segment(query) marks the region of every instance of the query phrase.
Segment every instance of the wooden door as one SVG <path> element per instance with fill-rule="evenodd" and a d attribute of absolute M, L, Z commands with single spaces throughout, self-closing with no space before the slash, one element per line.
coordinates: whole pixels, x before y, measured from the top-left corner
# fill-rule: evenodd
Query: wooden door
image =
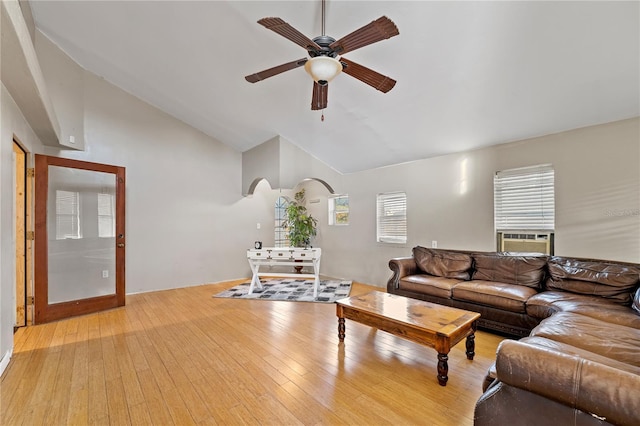
<path fill-rule="evenodd" d="M 40 155 L 35 155 L 35 323 L 41 323 L 125 305 L 125 168 L 116 166 Z"/>
<path fill-rule="evenodd" d="M 15 327 L 22 327 L 26 325 L 27 269 L 26 222 L 27 206 L 26 201 L 27 197 L 26 188 L 26 153 L 14 140 L 13 145 L 13 150 L 15 181 L 15 195 L 14 199 L 15 221 L 15 289 L 16 310 Z"/>

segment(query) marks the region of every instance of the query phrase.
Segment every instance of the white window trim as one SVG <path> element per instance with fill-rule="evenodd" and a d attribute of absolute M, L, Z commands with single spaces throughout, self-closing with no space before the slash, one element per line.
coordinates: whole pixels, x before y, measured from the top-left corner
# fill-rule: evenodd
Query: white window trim
<path fill-rule="evenodd" d="M 346 194 L 339 195 L 335 195 L 328 197 L 328 224 L 331 226 L 349 226 L 349 215 L 350 211 L 349 204 L 349 196 Z M 346 211 L 347 215 L 347 219 L 346 223 L 338 223 L 336 219 L 336 214 L 345 212 L 343 211 L 338 212 L 335 208 L 335 204 L 336 200 L 343 198 L 347 200 L 347 206 L 348 206 Z"/>
<path fill-rule="evenodd" d="M 284 196 L 279 196 L 276 200 L 274 207 L 274 247 L 289 247 L 290 245 L 288 235 L 288 229 L 282 226 L 286 218 L 286 207 L 290 201 L 288 197 Z M 283 217 L 278 217 L 277 211 L 279 210 L 280 202 L 282 202 L 283 212 Z"/>

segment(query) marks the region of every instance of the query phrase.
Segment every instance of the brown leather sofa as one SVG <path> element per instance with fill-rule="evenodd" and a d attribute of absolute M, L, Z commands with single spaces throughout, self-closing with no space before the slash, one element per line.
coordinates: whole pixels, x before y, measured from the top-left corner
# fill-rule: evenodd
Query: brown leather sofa
<path fill-rule="evenodd" d="M 524 425 L 569 424 L 573 425 L 640 424 L 640 264 L 551 256 L 428 249 L 416 246 L 411 257 L 392 259 L 388 265 L 394 273 L 388 283 L 388 292 L 479 312 L 482 316 L 479 326 L 522 337 L 520 341 L 506 340 L 498 347 L 496 362 L 489 371 L 483 386 L 484 393 L 476 404 L 475 425 L 511 424 Z"/>

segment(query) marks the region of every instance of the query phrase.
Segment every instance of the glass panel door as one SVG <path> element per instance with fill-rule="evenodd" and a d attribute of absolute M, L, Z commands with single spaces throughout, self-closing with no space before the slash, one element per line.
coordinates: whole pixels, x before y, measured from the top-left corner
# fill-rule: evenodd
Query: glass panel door
<path fill-rule="evenodd" d="M 124 251 L 125 247 L 124 228 L 124 168 L 94 163 L 36 155 L 36 242 L 35 304 L 36 310 L 36 322 L 44 322 L 124 305 Z"/>

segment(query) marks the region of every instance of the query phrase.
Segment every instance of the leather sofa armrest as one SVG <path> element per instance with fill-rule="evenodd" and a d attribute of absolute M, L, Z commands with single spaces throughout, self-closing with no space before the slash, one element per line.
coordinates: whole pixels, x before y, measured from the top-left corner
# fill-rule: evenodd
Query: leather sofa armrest
<path fill-rule="evenodd" d="M 516 341 L 502 341 L 497 352 L 496 367 L 497 379 L 506 384 L 532 392 L 595 416 L 613 424 L 640 424 L 640 376 L 578 357 Z"/>
<path fill-rule="evenodd" d="M 387 291 L 391 294 L 393 289 L 397 289 L 399 284 L 400 279 L 406 276 L 418 274 L 419 270 L 415 261 L 413 257 L 403 257 L 401 258 L 394 258 L 389 261 L 389 267 L 393 273 L 387 284 Z"/>

